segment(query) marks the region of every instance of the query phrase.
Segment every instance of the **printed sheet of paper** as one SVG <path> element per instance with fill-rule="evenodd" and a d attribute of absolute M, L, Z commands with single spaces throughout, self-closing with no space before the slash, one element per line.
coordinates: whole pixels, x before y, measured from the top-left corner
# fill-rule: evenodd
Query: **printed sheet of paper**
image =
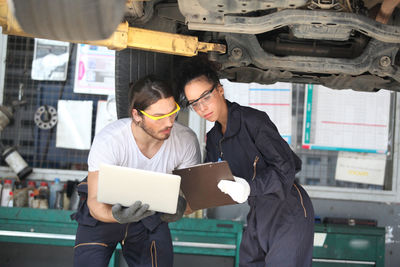
<path fill-rule="evenodd" d="M 292 84 L 288 83 L 276 83 L 272 85 L 263 85 L 255 83 L 251 83 L 249 90 L 249 106 L 266 112 L 272 121 L 277 127 L 279 132 L 284 139 L 291 145 L 292 128 L 291 130 L 292 118 Z"/>
<path fill-rule="evenodd" d="M 316 233 L 318 232 L 314 233 L 314 247 L 322 247 L 324 245 L 326 238 L 327 234 L 325 233 Z"/>
<path fill-rule="evenodd" d="M 234 83 L 222 78 L 220 81 L 224 88 L 224 92 L 225 98 L 232 102 L 236 102 L 241 105 L 245 106 L 249 106 L 262 111 L 265 111 L 277 127 L 282 137 L 291 145 L 292 130 L 291 132 L 292 117 L 291 115 L 292 105 L 292 85 L 289 83 L 278 83 L 270 85 L 263 85 L 256 83 Z M 207 122 L 206 127 L 207 132 L 211 129 L 214 123 Z"/>
<path fill-rule="evenodd" d="M 35 38 L 34 53 L 32 64 L 31 75 L 32 80 L 66 81 L 67 76 L 68 64 L 70 51 L 69 50 L 70 45 L 68 42 L 64 42 L 51 40 Z"/>
<path fill-rule="evenodd" d="M 76 149 L 85 150 L 90 149 L 91 141 L 92 113 L 93 105 L 93 101 L 84 101 L 62 100 L 58 100 L 58 120 L 56 136 L 56 147 L 63 148 Z"/>
<path fill-rule="evenodd" d="M 244 106 L 248 106 L 249 104 L 249 84 L 247 83 L 233 83 L 226 79 L 221 79 L 220 81 L 223 86 L 224 90 L 224 94 L 225 98 L 232 102 L 235 102 L 239 104 Z"/>
<path fill-rule="evenodd" d="M 115 98 L 111 98 L 107 101 L 103 100 L 99 100 L 97 104 L 97 112 L 96 119 L 95 134 L 96 134 L 103 128 L 110 123 L 117 120 L 116 103 Z"/>
<path fill-rule="evenodd" d="M 82 44 L 78 44 L 75 73 L 74 92 L 77 93 L 95 94 L 106 95 L 115 94 L 115 51 L 107 49 L 106 47 L 97 46 Z"/>
<path fill-rule="evenodd" d="M 385 170 L 386 162 L 386 155 L 384 154 L 357 153 L 351 152 L 344 152 L 340 151 L 338 157 L 335 178 L 336 180 L 368 184 L 381 185 L 381 187 L 384 183 Z"/>
<path fill-rule="evenodd" d="M 304 114 L 303 137 L 303 148 L 308 149 L 316 149 L 359 152 L 378 153 L 386 153 L 388 148 L 389 128 L 390 102 L 391 94 L 388 90 L 381 90 L 373 93 L 365 92 L 358 92 L 351 90 L 334 90 L 321 86 L 308 85 L 306 92 Z"/>

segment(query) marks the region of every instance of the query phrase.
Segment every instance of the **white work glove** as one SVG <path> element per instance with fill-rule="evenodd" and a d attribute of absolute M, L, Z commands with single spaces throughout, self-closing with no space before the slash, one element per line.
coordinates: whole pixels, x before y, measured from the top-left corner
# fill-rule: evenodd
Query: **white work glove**
<path fill-rule="evenodd" d="M 248 183 L 245 179 L 233 176 L 235 181 L 226 180 L 222 180 L 218 183 L 218 187 L 223 193 L 227 194 L 235 201 L 239 203 L 243 203 L 247 200 L 250 193 L 250 187 Z"/>

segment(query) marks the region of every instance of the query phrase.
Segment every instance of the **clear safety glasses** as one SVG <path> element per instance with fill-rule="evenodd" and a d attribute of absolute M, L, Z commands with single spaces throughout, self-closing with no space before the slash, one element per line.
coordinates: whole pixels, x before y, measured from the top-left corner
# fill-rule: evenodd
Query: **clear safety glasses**
<path fill-rule="evenodd" d="M 212 98 L 212 94 L 215 89 L 218 85 L 219 84 L 215 84 L 210 90 L 205 92 L 197 99 L 193 101 L 188 103 L 188 106 L 194 110 L 198 110 L 200 107 L 200 105 L 208 105 L 210 101 Z"/>

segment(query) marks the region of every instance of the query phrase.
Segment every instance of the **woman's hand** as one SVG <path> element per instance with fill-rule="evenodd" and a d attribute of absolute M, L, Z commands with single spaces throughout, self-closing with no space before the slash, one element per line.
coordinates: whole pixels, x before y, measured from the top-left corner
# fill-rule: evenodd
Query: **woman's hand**
<path fill-rule="evenodd" d="M 225 180 L 221 180 L 217 185 L 220 190 L 226 194 L 227 194 L 235 201 L 239 203 L 243 203 L 247 200 L 250 193 L 250 187 L 248 183 L 245 179 L 237 177 L 234 177 L 234 181 Z"/>

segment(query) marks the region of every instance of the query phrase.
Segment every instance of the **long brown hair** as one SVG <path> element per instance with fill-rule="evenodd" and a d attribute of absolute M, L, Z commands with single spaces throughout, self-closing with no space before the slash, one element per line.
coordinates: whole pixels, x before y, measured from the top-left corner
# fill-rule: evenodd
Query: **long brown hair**
<path fill-rule="evenodd" d="M 130 113 L 132 117 L 132 109 L 140 110 L 144 110 L 159 100 L 173 96 L 172 88 L 168 83 L 162 80 L 157 78 L 153 75 L 149 75 L 140 79 L 136 82 L 131 84 L 129 94 L 129 103 Z"/>

